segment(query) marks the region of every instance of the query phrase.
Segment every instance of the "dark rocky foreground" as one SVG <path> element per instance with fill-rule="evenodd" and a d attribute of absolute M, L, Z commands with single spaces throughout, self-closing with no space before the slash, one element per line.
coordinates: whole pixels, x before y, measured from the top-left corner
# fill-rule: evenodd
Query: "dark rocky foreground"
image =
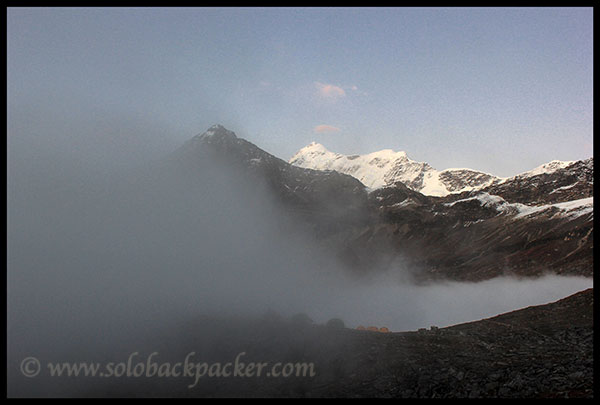
<path fill-rule="evenodd" d="M 314 362 L 315 377 L 256 377 L 202 378 L 194 388 L 187 388 L 194 378 L 130 380 L 123 386 L 123 380 L 95 387 L 84 395 L 99 396 L 220 397 L 396 397 L 400 398 L 425 397 L 464 398 L 477 397 L 552 397 L 593 397 L 593 289 L 589 289 L 553 303 L 526 308 L 487 319 L 444 328 L 395 333 L 383 333 L 309 324 L 301 319 L 285 320 L 273 315 L 257 321 L 203 319 L 185 331 L 188 341 L 182 345 L 185 349 L 172 350 L 173 344 L 162 348 L 170 353 L 168 358 L 184 357 L 192 349 L 202 361 L 233 361 L 240 352 L 245 352 L 243 362 Z"/>

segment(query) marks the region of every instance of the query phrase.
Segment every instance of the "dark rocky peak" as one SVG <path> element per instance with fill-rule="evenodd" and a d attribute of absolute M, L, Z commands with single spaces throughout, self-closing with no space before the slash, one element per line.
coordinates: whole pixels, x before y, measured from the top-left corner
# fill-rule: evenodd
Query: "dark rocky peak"
<path fill-rule="evenodd" d="M 389 186 L 372 191 L 369 195 L 369 199 L 374 206 L 378 208 L 387 207 L 387 208 L 403 206 L 410 204 L 415 204 L 419 206 L 427 206 L 431 205 L 435 198 L 424 195 L 421 193 L 410 188 L 402 182 L 399 181 Z"/>
<path fill-rule="evenodd" d="M 252 160 L 258 160 L 262 158 L 268 159 L 268 154 L 253 144 L 241 138 L 238 138 L 235 133 L 222 126 L 217 124 L 210 127 L 203 133 L 195 136 L 186 142 L 180 149 L 181 154 L 186 155 L 194 160 L 204 159 L 210 155 L 215 162 L 246 166 Z"/>
<path fill-rule="evenodd" d="M 235 133 L 218 124 L 216 124 L 207 129 L 205 132 L 192 138 L 193 140 L 211 144 L 219 143 L 223 144 L 224 143 L 226 144 L 234 142 L 238 139 Z"/>
<path fill-rule="evenodd" d="M 367 209 L 367 193 L 363 184 L 351 176 L 332 171 L 320 171 L 293 166 L 287 162 L 267 152 L 250 142 L 238 137 L 234 133 L 219 125 L 215 125 L 202 134 L 194 137 L 181 147 L 174 155 L 175 160 L 186 166 L 187 172 L 204 173 L 211 171 L 222 171 L 232 174 L 246 184 L 266 185 L 276 199 L 283 203 L 284 209 L 305 215 L 307 222 L 319 223 L 319 228 L 333 229 L 337 226 L 349 226 L 357 221 L 362 223 L 368 218 Z"/>

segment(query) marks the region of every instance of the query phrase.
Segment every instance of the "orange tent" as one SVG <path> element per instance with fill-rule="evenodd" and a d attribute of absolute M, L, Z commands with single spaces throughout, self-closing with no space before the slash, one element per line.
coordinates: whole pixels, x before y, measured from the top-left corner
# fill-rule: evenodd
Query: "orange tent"
<path fill-rule="evenodd" d="M 386 333 L 390 333 L 390 330 L 386 327 L 381 327 L 379 330 L 379 332 Z"/>
<path fill-rule="evenodd" d="M 358 330 L 366 330 L 364 326 L 361 325 L 356 328 Z"/>
<path fill-rule="evenodd" d="M 377 332 L 380 330 L 376 327 L 374 326 L 370 326 L 366 329 L 369 331 L 373 331 Z"/>

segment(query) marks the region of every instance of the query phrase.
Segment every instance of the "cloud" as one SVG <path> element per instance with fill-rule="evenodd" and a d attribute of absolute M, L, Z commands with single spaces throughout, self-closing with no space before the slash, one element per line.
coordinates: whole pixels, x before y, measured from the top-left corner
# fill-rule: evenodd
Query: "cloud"
<path fill-rule="evenodd" d="M 315 127 L 314 128 L 314 132 L 320 133 L 333 132 L 337 132 L 341 131 L 341 129 L 334 126 L 322 124 L 323 125 L 318 125 Z"/>
<path fill-rule="evenodd" d="M 346 92 L 340 87 L 331 84 L 327 84 L 318 82 L 315 82 L 319 95 L 324 98 L 332 100 L 337 100 L 337 99 L 345 96 Z"/>

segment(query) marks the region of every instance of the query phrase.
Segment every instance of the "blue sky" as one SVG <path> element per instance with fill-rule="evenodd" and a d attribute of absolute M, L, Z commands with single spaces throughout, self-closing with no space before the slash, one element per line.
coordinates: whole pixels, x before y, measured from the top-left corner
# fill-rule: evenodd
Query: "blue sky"
<path fill-rule="evenodd" d="M 405 150 L 414 160 L 426 161 L 436 168 L 469 167 L 502 176 L 513 175 L 554 159 L 575 160 L 593 156 L 592 35 L 593 14 L 590 8 L 564 9 L 433 9 L 376 8 L 188 9 L 117 8 L 113 9 L 8 9 L 8 96 L 9 138 L 35 139 L 46 149 L 69 147 L 100 150 L 104 159 L 127 159 L 127 155 L 170 149 L 219 122 L 264 149 L 286 160 L 313 139 L 335 152 L 353 154 L 385 149 Z"/>

